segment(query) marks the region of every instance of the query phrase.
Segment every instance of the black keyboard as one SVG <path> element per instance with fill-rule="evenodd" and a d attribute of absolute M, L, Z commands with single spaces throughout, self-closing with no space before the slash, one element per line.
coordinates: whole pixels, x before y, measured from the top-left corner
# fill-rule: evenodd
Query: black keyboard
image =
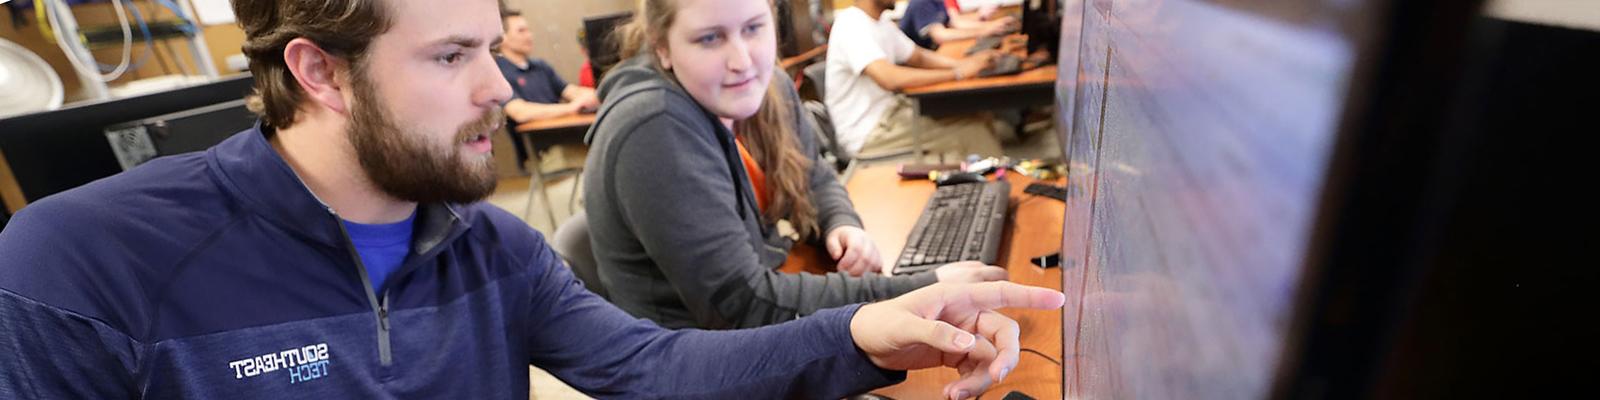
<path fill-rule="evenodd" d="M 1002 54 L 995 58 L 991 66 L 980 71 L 979 77 L 985 77 L 1005 75 L 1013 75 L 1022 72 L 1022 59 L 1012 54 Z"/>
<path fill-rule="evenodd" d="M 974 44 L 965 51 L 965 56 L 970 56 L 980 52 L 999 48 L 1003 42 L 1004 36 L 983 36 L 976 40 Z"/>
<path fill-rule="evenodd" d="M 923 271 L 956 261 L 977 261 L 993 265 L 997 257 L 1009 203 L 1009 183 L 1002 181 L 989 182 L 960 184 L 939 187 L 930 199 L 909 236 L 894 270 L 894 274 L 909 274 Z"/>

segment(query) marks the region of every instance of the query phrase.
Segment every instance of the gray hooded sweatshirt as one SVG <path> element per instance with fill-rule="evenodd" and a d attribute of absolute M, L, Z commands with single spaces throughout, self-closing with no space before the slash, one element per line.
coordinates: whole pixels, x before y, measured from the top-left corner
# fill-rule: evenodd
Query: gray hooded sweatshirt
<path fill-rule="evenodd" d="M 644 57 L 635 57 L 610 70 L 598 90 L 604 103 L 586 139 L 590 146 L 583 183 L 591 238 L 601 281 L 615 304 L 635 316 L 651 319 L 666 327 L 720 329 L 756 327 L 790 320 L 827 308 L 894 297 L 937 281 L 934 273 L 889 277 L 872 274 L 858 278 L 842 274 L 788 274 L 777 271 L 793 242 L 762 221 L 748 177 L 735 146 L 733 134 L 674 81 L 670 80 Z M 818 223 L 823 233 L 840 226 L 862 226 L 835 174 L 817 155 L 813 121 L 802 109 L 795 90 L 784 84 L 794 111 L 797 138 L 804 154 L 813 155 L 810 179 L 811 199 L 818 212 Z M 788 80 L 780 71 L 772 79 Z"/>

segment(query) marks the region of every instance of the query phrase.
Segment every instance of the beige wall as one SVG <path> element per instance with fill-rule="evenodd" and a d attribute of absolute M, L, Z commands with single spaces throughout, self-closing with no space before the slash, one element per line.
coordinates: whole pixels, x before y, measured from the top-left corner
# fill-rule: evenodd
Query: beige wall
<path fill-rule="evenodd" d="M 633 9 L 636 5 L 635 0 L 505 0 L 508 7 L 522 11 L 534 36 L 535 44 L 534 57 L 541 58 L 551 64 L 562 78 L 573 84 L 577 84 L 578 70 L 583 60 L 576 37 L 577 30 L 582 27 L 582 21 L 584 17 L 611 13 Z"/>
<path fill-rule="evenodd" d="M 1490 15 L 1506 19 L 1532 23 L 1569 27 L 1577 29 L 1600 30 L 1600 5 L 1594 0 L 1491 0 L 1486 7 L 1486 12 Z"/>
<path fill-rule="evenodd" d="M 82 91 L 80 80 L 54 39 L 46 39 L 40 32 L 31 8 L 22 16 L 27 25 L 19 27 L 10 23 L 12 17 L 9 8 L 0 9 L 0 38 L 15 42 L 40 56 L 52 67 L 63 82 L 68 103 L 86 98 L 87 94 Z M 225 57 L 239 53 L 244 37 L 242 30 L 235 25 L 202 26 L 202 32 L 214 62 L 222 75 L 230 75 L 226 68 Z M 113 8 L 108 2 L 72 6 L 73 14 L 81 26 L 115 25 L 117 21 Z M 112 87 L 135 80 L 165 75 L 162 66 L 176 74 L 180 71 L 177 65 L 161 57 L 152 56 L 142 68 L 130 71 L 121 78 L 110 83 Z M 172 13 L 150 1 L 134 1 L 147 21 L 176 19 Z M 168 40 L 181 61 L 195 74 L 201 73 L 192 61 L 187 41 L 179 39 Z M 120 61 L 121 45 L 91 50 L 98 61 L 109 64 Z M 134 46 L 130 61 L 137 61 L 145 51 L 141 36 L 135 26 L 134 33 Z M 160 42 L 156 42 L 158 53 L 164 55 Z"/>

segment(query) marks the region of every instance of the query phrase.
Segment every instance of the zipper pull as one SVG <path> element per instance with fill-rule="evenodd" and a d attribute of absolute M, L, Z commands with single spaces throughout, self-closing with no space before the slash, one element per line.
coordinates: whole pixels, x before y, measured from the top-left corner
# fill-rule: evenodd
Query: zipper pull
<path fill-rule="evenodd" d="M 390 330 L 390 325 L 388 317 L 388 313 L 387 304 L 380 306 L 379 312 L 379 316 L 382 329 L 386 331 Z"/>
<path fill-rule="evenodd" d="M 378 303 L 378 321 L 386 331 L 389 330 L 389 291 L 385 290 L 384 293 L 384 301 Z"/>

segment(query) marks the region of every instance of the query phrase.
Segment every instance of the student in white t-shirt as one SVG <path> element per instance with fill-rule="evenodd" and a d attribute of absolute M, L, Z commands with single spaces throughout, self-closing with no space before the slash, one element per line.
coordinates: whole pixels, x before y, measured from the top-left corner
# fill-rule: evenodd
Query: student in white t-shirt
<path fill-rule="evenodd" d="M 834 17 L 827 54 L 824 97 L 842 148 L 856 157 L 869 157 L 900 152 L 912 148 L 912 140 L 922 140 L 924 149 L 936 152 L 1000 156 L 999 135 L 1011 129 L 986 113 L 935 119 L 918 116 L 907 98 L 894 93 L 907 88 L 971 78 L 992 63 L 994 52 L 984 52 L 958 61 L 916 46 L 883 12 L 893 7 L 895 0 L 856 0 L 853 7 L 838 11 Z"/>

